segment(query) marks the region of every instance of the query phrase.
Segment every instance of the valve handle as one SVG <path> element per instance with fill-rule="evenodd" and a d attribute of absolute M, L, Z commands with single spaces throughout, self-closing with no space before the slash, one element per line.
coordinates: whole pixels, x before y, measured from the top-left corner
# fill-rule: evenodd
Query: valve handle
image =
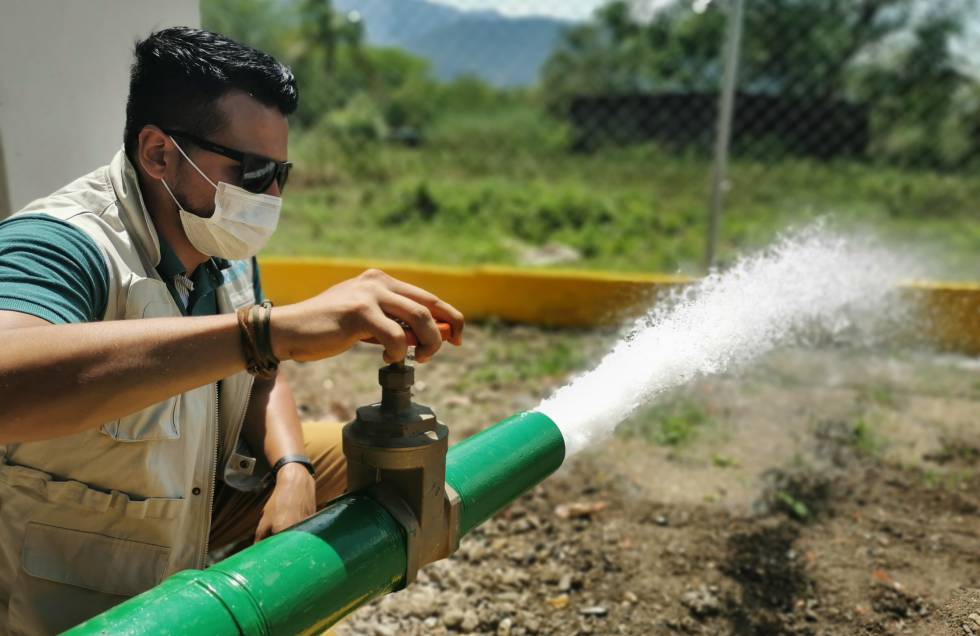
<path fill-rule="evenodd" d="M 397 321 L 404 329 L 406 333 L 406 337 L 408 346 L 417 346 L 419 343 L 415 334 L 407 324 L 401 321 Z M 447 341 L 451 336 L 451 327 L 449 323 L 445 322 L 437 321 L 437 326 L 442 341 Z M 375 337 L 362 339 L 362 342 L 373 344 L 381 344 Z"/>

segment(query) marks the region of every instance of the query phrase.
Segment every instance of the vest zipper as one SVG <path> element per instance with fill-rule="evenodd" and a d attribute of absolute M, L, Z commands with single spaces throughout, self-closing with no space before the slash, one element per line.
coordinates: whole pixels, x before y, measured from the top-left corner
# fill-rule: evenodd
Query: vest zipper
<path fill-rule="evenodd" d="M 209 475 L 208 486 L 208 500 L 207 513 L 204 524 L 203 549 L 200 559 L 199 569 L 203 569 L 207 563 L 207 558 L 209 547 L 209 538 L 213 512 L 215 490 L 219 448 L 219 394 L 218 385 L 217 381 L 214 385 L 214 418 L 212 419 L 213 437 L 213 458 Z"/>
<path fill-rule="evenodd" d="M 215 382 L 214 417 L 213 421 L 214 437 L 214 451 L 209 483 L 209 502 L 207 510 L 206 526 L 207 530 L 204 537 L 204 549 L 200 561 L 201 570 L 205 567 L 209 550 L 210 528 L 212 522 L 215 488 L 220 459 L 220 426 L 219 383 Z M 246 406 L 238 423 L 235 435 L 229 437 L 229 441 L 236 439 L 241 433 L 254 385 L 254 381 L 249 384 L 245 400 Z"/>

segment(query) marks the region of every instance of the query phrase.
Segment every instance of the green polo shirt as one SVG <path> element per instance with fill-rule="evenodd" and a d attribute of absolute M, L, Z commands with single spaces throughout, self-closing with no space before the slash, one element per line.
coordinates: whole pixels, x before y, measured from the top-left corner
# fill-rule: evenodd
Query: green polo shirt
<path fill-rule="evenodd" d="M 107 266 L 94 240 L 77 227 L 57 218 L 39 214 L 20 216 L 0 222 L 0 310 L 9 310 L 34 315 L 54 324 L 99 321 L 104 314 L 107 302 L 109 280 Z M 189 278 L 193 286 L 185 306 L 178 291 L 178 276 L 187 272 L 168 244 L 160 236 L 161 260 L 157 269 L 184 315 L 212 315 L 218 313 L 216 291 L 223 279 L 221 271 L 231 265 L 227 260 L 216 258 L 210 259 L 197 268 Z M 253 260 L 255 298 L 263 299 L 257 262 Z"/>

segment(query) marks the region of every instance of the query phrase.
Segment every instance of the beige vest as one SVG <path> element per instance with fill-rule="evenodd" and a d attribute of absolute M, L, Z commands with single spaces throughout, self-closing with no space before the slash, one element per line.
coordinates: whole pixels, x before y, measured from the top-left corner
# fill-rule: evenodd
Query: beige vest
<path fill-rule="evenodd" d="M 242 491 L 258 488 L 267 464 L 259 469 L 240 436 L 253 378 L 244 372 L 172 397 L 143 410 L 85 432 L 47 441 L 0 446 L 0 634 L 42 634 L 59 632 L 153 586 L 175 571 L 205 566 L 216 475 Z M 109 165 L 79 179 L 46 198 L 31 203 L 18 214 L 43 213 L 65 220 L 84 231 L 98 245 L 109 271 L 108 303 L 103 320 L 182 316 L 180 310 L 155 269 L 161 257 L 158 239 L 141 197 L 135 171 L 121 150 Z M 225 279 L 217 291 L 219 312 L 226 313 L 254 301 L 251 264 L 237 260 L 222 272 Z"/>

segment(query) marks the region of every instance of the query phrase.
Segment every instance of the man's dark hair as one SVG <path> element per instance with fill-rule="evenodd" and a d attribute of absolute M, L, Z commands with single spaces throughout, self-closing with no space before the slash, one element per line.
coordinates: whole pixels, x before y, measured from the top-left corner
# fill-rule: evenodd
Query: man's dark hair
<path fill-rule="evenodd" d="M 139 132 L 148 124 L 184 131 L 205 138 L 222 128 L 226 123 L 216 106 L 216 101 L 231 90 L 242 90 L 264 104 L 275 107 L 286 116 L 297 108 L 298 92 L 295 79 L 291 70 L 271 56 L 216 33 L 187 27 L 174 27 L 157 31 L 135 45 L 135 61 L 131 69 L 129 95 L 127 103 L 124 143 L 127 156 L 135 163 Z"/>

